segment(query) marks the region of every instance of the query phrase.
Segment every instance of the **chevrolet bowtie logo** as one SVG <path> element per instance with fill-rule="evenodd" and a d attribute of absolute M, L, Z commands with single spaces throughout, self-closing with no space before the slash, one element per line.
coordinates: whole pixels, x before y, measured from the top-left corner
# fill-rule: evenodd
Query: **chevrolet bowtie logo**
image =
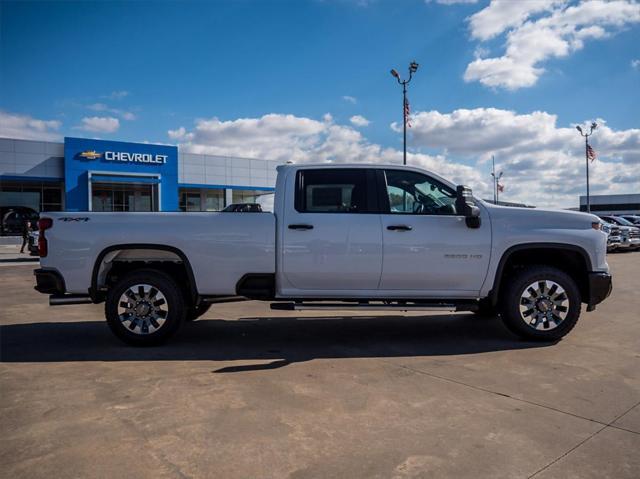
<path fill-rule="evenodd" d="M 79 156 L 86 159 L 90 160 L 94 160 L 102 157 L 103 155 L 102 153 L 98 153 L 94 150 L 92 151 L 86 151 L 82 152 Z"/>

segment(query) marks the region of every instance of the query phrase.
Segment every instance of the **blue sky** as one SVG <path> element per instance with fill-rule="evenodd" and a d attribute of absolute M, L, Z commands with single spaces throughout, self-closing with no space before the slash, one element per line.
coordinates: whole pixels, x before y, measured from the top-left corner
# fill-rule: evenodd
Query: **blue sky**
<path fill-rule="evenodd" d="M 278 117 L 267 125 L 257 121 L 267 115 L 293 115 L 295 126 L 283 135 L 308 154 L 319 151 L 303 146 L 321 134 L 323 145 L 333 147 L 331 136 L 341 135 L 340 146 L 354 130 L 352 142 L 365 151 L 357 159 L 376 153 L 376 160 L 401 147 L 401 135 L 389 125 L 402 115 L 400 89 L 388 72 L 393 66 L 404 74 L 408 62 L 415 59 L 421 66 L 410 86 L 410 102 L 416 116 L 409 142 L 418 163 L 433 166 L 430 157 L 485 173 L 487 155 L 495 150 L 516 174 L 518 145 L 496 141 L 480 145 L 477 152 L 457 147 L 467 136 L 481 135 L 493 116 L 496 130 L 517 122 L 522 132 L 552 127 L 558 138 L 543 138 L 570 157 L 577 145 L 556 145 L 573 124 L 602 118 L 610 132 L 612 146 L 631 134 L 631 147 L 601 157 L 601 161 L 639 166 L 640 152 L 636 151 L 640 96 L 640 19 L 635 0 L 594 1 L 588 10 L 575 1 L 533 0 L 519 3 L 532 5 L 520 23 L 508 24 L 513 15 L 500 2 L 443 0 L 363 1 L 152 2 L 2 2 L 0 57 L 0 110 L 7 115 L 45 122 L 43 136 L 88 136 L 135 141 L 176 142 L 195 151 L 242 154 L 242 133 L 277 136 L 248 149 L 245 156 L 280 156 L 264 145 L 277 143 Z M 506 70 L 483 59 L 476 74 L 470 66 L 477 58 L 508 63 Z M 491 7 L 499 13 L 492 17 L 472 22 L 473 16 Z M 527 47 L 543 57 L 536 65 L 526 65 Z M 559 18 L 551 27 L 558 40 L 554 44 L 544 30 L 555 16 Z M 470 118 L 450 118 L 458 109 L 477 113 Z M 631 188 L 638 188 L 638 179 L 631 168 L 626 178 Z M 460 121 L 459 130 L 451 131 L 436 114 L 444 116 L 445 123 Z M 215 118 L 217 122 L 209 129 L 196 121 Z M 240 143 L 225 150 L 218 146 L 235 138 Z M 445 173 L 464 176 L 465 169 L 447 168 Z M 528 116 L 536 111 L 551 115 L 542 119 Z M 484 189 L 483 176 L 469 175 Z M 509 35 L 524 37 L 509 47 Z M 251 124 L 234 123 L 241 119 L 257 119 Z M 511 190 L 523 197 L 526 186 Z M 222 132 L 228 133 L 223 142 L 214 143 Z M 603 191 L 618 191 L 603 182 Z M 185 134 L 167 134 L 182 127 Z M 537 193 L 532 198 L 550 194 L 550 190 Z M 357 114 L 367 120 L 349 120 Z M 499 33 L 486 35 L 487 27 Z M 507 112 L 517 115 L 510 122 Z M 528 27 L 535 34 L 526 37 Z"/>

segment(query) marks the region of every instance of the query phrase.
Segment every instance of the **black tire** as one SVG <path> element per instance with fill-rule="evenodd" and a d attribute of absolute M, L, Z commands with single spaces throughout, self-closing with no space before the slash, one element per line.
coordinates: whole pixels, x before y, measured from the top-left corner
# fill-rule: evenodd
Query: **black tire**
<path fill-rule="evenodd" d="M 162 344 L 176 333 L 184 321 L 186 311 L 184 295 L 174 280 L 168 275 L 160 271 L 148 269 L 136 271 L 126 275 L 108 292 L 105 303 L 105 314 L 109 328 L 120 339 L 128 344 L 136 346 L 150 346 Z M 126 309 L 121 299 L 128 290 L 131 295 L 134 288 L 138 293 L 139 302 L 129 295 Z M 140 305 L 142 313 L 119 313 L 119 309 L 127 311 L 139 311 L 133 308 L 136 304 Z M 136 285 L 148 285 L 150 290 L 140 292 Z M 121 315 L 132 319 L 121 320 Z M 157 293 L 153 293 L 152 289 L 156 289 Z M 157 329 L 152 323 L 158 325 Z"/>
<path fill-rule="evenodd" d="M 206 313 L 210 308 L 212 304 L 205 303 L 201 303 L 197 306 L 193 306 L 189 307 L 186 316 L 186 321 L 194 321 Z"/>
<path fill-rule="evenodd" d="M 535 265 L 526 267 L 510 277 L 502 298 L 501 317 L 505 325 L 510 331 L 524 339 L 536 341 L 557 341 L 570 332 L 576 324 L 579 318 L 581 310 L 581 296 L 576 282 L 566 273 L 556 268 L 542 265 Z M 555 282 L 559 287 L 550 294 L 534 294 L 546 289 L 547 293 L 554 287 L 547 288 Z M 541 282 L 545 282 L 544 286 L 536 287 L 532 293 L 529 286 L 535 283 L 541 286 Z M 547 302 L 538 306 L 536 301 Z M 554 303 L 563 303 L 560 306 Z M 563 290 L 564 294 L 557 292 Z M 525 311 L 521 311 L 521 305 Z M 551 320 L 547 315 L 551 315 Z"/>

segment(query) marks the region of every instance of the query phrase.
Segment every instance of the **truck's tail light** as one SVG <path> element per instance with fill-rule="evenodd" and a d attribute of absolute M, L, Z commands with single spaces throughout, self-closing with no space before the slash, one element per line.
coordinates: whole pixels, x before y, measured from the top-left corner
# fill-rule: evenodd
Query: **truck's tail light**
<path fill-rule="evenodd" d="M 602 228 L 602 227 L 601 223 L 597 222 L 592 222 L 591 225 L 593 229 L 597 230 L 601 230 Z"/>
<path fill-rule="evenodd" d="M 43 218 L 38 221 L 39 236 L 38 237 L 38 248 L 40 257 L 46 257 L 48 253 L 48 247 L 47 240 L 45 234 L 45 230 L 51 228 L 53 224 L 53 220 L 50 218 Z"/>

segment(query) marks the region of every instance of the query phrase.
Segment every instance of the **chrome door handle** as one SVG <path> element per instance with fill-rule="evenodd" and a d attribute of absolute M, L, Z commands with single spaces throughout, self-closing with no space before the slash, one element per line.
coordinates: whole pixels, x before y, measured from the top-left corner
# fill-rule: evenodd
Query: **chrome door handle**
<path fill-rule="evenodd" d="M 389 225 L 391 226 L 387 226 L 387 229 L 391 231 L 408 231 L 412 230 L 412 226 L 406 225 Z"/>
<path fill-rule="evenodd" d="M 305 224 L 292 224 L 288 225 L 288 228 L 294 230 L 309 230 L 313 229 L 313 225 Z"/>

